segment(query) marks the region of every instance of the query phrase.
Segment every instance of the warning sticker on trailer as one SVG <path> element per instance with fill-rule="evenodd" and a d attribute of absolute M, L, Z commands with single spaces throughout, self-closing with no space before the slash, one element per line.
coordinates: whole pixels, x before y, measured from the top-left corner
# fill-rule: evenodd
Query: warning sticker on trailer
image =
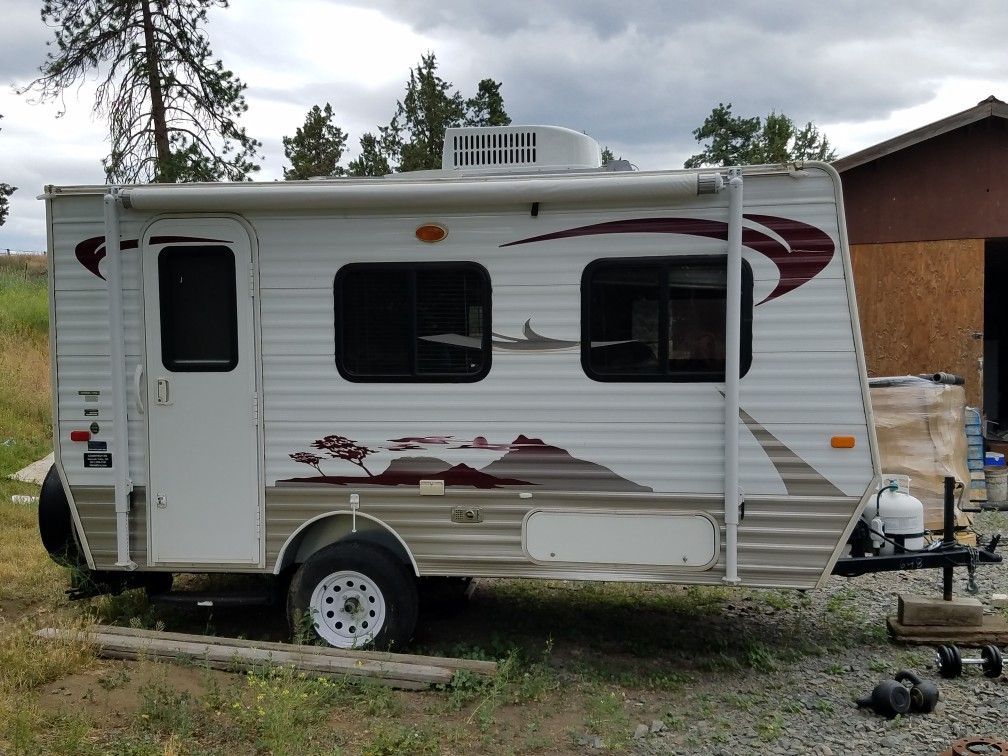
<path fill-rule="evenodd" d="M 112 468 L 112 453 L 88 452 L 84 454 L 84 468 Z"/>
<path fill-rule="evenodd" d="M 83 390 L 78 392 L 79 396 L 83 397 L 84 401 L 89 403 L 94 402 L 98 402 L 100 398 L 100 391 L 94 390 Z"/>

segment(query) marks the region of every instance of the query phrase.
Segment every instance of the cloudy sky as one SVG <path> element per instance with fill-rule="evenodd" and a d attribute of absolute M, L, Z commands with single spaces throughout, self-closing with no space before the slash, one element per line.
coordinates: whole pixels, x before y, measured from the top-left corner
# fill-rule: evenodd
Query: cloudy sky
<path fill-rule="evenodd" d="M 690 133 L 719 101 L 731 102 L 739 115 L 763 115 L 772 110 L 818 123 L 842 156 L 969 107 L 991 94 L 1008 101 L 1008 8 L 1002 0 L 951 3 L 946 0 L 882 3 L 873 0 L 834 0 L 830 2 L 734 0 L 705 3 L 664 0 L 509 0 L 505 2 L 474 0 L 232 0 L 230 9 L 212 11 L 208 32 L 215 53 L 248 84 L 246 129 L 263 143 L 261 179 L 282 178 L 282 136 L 293 133 L 312 104 L 330 102 L 354 149 L 361 134 L 390 119 L 410 69 L 427 50 L 437 52 L 441 75 L 468 97 L 482 77 L 498 79 L 513 122 L 563 125 L 586 132 L 644 169 L 676 168 L 697 148 Z M 4 0 L 0 38 L 0 180 L 18 186 L 7 223 L 0 228 L 0 249 L 43 249 L 45 244 L 43 204 L 34 199 L 44 184 L 102 183 L 101 161 L 108 148 L 105 125 L 91 116 L 93 86 L 67 93 L 63 105 L 33 104 L 12 89 L 32 79 L 52 33 L 39 20 L 40 0 Z"/>

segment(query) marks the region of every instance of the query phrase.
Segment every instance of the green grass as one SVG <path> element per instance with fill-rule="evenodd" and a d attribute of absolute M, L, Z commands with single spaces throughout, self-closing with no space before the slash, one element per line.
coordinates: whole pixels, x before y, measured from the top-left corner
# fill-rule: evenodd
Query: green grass
<path fill-rule="evenodd" d="M 47 285 L 44 270 L 38 270 L 44 258 L 0 257 L 0 376 L 4 376 L 0 383 L 0 479 L 49 452 L 51 445 L 51 404 L 49 384 L 48 321 Z M 9 501 L 11 493 L 31 492 L 5 488 L 0 488 L 0 496 Z M 22 269 L 26 263 L 30 269 L 26 277 Z"/>
<path fill-rule="evenodd" d="M 43 456 L 51 450 L 51 407 L 49 373 L 47 288 L 44 257 L 4 256 L 0 258 L 0 410 L 0 519 L 5 524 L 0 533 L 0 600 L 34 601 L 58 597 L 66 575 L 48 559 L 38 539 L 35 507 L 10 502 L 15 494 L 38 495 L 38 486 L 8 480 L 8 475 Z"/>

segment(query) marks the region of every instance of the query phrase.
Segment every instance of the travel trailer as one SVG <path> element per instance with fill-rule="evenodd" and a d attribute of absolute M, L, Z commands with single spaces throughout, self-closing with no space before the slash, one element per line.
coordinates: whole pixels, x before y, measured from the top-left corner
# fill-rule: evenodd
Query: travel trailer
<path fill-rule="evenodd" d="M 376 178 L 263 183 L 47 187 L 55 465 L 43 490 L 39 521 L 47 549 L 76 560 L 96 584 L 168 589 L 171 572 L 263 573 L 288 588 L 289 617 L 309 617 L 322 639 L 336 646 L 404 644 L 414 628 L 419 576 L 518 577 L 815 588 L 830 576 L 867 501 L 882 485 L 867 387 L 838 174 L 824 163 L 699 170 L 635 171 L 621 161 L 602 166 L 599 144 L 585 135 L 555 126 L 448 129 L 442 169 Z"/>

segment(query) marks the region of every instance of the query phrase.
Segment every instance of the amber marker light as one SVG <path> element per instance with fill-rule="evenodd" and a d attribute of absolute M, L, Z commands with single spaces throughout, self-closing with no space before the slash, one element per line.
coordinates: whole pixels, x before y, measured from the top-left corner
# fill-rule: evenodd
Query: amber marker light
<path fill-rule="evenodd" d="M 833 448 L 844 449 L 855 448 L 855 438 L 852 436 L 833 436 L 831 439 L 831 445 Z"/>
<path fill-rule="evenodd" d="M 418 227 L 415 232 L 417 239 L 426 243 L 435 243 L 443 240 L 448 234 L 448 230 L 443 226 L 436 224 L 425 224 Z"/>

